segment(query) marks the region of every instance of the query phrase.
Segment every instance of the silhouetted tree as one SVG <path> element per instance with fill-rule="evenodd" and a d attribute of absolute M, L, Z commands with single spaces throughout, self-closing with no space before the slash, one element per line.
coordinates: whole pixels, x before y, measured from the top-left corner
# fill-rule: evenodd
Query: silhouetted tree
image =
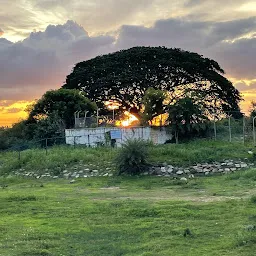
<path fill-rule="evenodd" d="M 199 95 L 202 100 L 202 105 L 207 108 L 209 113 L 221 113 L 239 109 L 238 104 L 241 99 L 239 92 L 232 84 L 232 83 L 223 76 L 224 72 L 217 62 L 211 59 L 205 58 L 198 54 L 178 49 L 170 49 L 163 47 L 136 47 L 127 50 L 123 50 L 115 53 L 96 57 L 96 58 L 76 64 L 72 72 L 67 77 L 63 88 L 72 89 L 78 89 L 84 92 L 89 99 L 96 102 L 99 107 L 105 109 L 104 102 L 111 100 L 116 101 L 121 104 L 122 109 L 132 109 L 138 112 L 142 110 L 143 106 L 143 97 L 148 88 L 152 87 L 157 90 L 168 91 L 171 103 L 178 97 L 182 98 L 189 92 L 193 92 L 194 96 Z"/>
<path fill-rule="evenodd" d="M 84 94 L 77 90 L 60 89 L 56 90 L 47 91 L 42 97 L 42 98 L 37 101 L 33 107 L 29 115 L 29 122 L 37 121 L 41 119 L 44 119 L 50 116 L 55 116 L 57 119 L 62 120 L 64 128 L 73 128 L 74 124 L 74 113 L 77 111 L 88 111 L 88 116 L 94 112 L 97 108 L 96 104 L 91 102 L 89 99 L 84 96 Z"/>

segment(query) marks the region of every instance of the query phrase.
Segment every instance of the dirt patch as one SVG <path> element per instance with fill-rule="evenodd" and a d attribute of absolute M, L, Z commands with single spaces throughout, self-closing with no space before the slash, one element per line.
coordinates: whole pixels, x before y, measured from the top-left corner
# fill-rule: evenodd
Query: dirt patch
<path fill-rule="evenodd" d="M 120 187 L 105 187 L 103 188 L 99 188 L 102 190 L 120 190 Z"/>

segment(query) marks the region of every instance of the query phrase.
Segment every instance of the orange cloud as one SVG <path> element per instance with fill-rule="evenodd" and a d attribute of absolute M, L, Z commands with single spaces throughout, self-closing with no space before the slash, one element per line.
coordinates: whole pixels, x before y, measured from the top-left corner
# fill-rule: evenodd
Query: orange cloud
<path fill-rule="evenodd" d="M 27 112 L 25 111 L 28 105 L 29 105 L 33 102 L 25 101 L 19 101 L 15 102 L 11 101 L 0 101 L 0 126 L 10 126 L 15 123 L 19 121 L 24 120 L 27 116 Z"/>

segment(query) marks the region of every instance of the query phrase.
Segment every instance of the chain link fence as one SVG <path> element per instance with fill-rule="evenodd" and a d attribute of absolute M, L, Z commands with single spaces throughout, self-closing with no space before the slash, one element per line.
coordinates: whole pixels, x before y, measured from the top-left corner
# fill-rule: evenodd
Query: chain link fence
<path fill-rule="evenodd" d="M 247 143 L 251 143 L 255 144 L 255 129 L 253 123 L 253 119 L 251 118 L 245 117 L 238 119 L 236 119 L 232 117 L 222 118 L 224 119 L 217 121 L 213 121 L 212 130 L 213 135 L 212 137 L 216 140 L 218 140 L 230 142 L 240 142 L 244 144 Z"/>
<path fill-rule="evenodd" d="M 245 117 L 238 119 L 236 119 L 231 116 L 217 121 L 211 121 L 208 133 L 204 137 L 205 139 L 222 141 L 229 142 L 238 142 L 242 144 L 247 144 L 256 146 L 256 117 L 253 118 Z M 40 140 L 34 141 L 28 141 L 24 143 L 14 146 L 6 150 L 0 152 L 13 152 L 17 152 L 17 156 L 20 160 L 22 151 L 30 149 L 41 149 L 45 150 L 46 156 L 52 146 L 61 145 L 65 145 L 72 148 L 81 147 L 90 147 L 96 145 L 84 144 L 80 142 L 83 141 L 82 135 L 80 136 L 62 136 L 50 138 L 44 138 Z M 102 142 L 97 144 L 96 146 L 106 146 L 111 147 L 111 143 L 106 143 Z M 66 142 L 68 140 L 74 141 L 71 145 L 67 145 Z M 96 128 L 94 133 L 97 135 Z M 99 134 L 99 137 L 102 137 L 102 134 Z"/>

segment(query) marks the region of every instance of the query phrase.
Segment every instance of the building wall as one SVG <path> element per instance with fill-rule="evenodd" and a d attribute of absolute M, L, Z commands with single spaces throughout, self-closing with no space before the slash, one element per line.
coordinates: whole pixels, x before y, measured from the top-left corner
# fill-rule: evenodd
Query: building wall
<path fill-rule="evenodd" d="M 155 144 L 164 144 L 168 140 L 170 140 L 172 136 L 166 132 L 165 128 L 161 128 L 139 127 L 129 128 L 107 127 L 102 128 L 100 127 L 97 128 L 90 128 L 70 129 L 66 129 L 65 132 L 66 139 L 66 143 L 71 145 L 78 144 L 90 146 L 94 147 L 100 144 L 105 144 L 107 140 L 106 139 L 109 135 L 109 131 L 117 130 L 121 131 L 121 137 L 116 140 L 116 144 L 118 148 L 128 139 L 142 139 L 146 141 L 151 141 Z"/>

